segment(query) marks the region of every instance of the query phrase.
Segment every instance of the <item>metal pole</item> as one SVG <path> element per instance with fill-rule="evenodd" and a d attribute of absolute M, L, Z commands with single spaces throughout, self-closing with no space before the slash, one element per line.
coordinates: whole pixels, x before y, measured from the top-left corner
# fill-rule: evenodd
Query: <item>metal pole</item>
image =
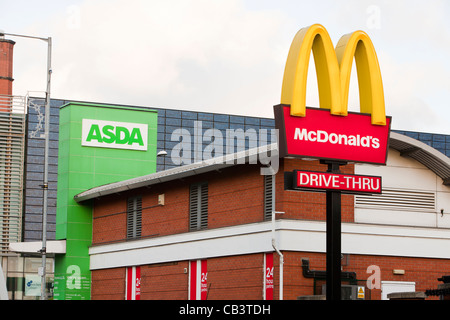
<path fill-rule="evenodd" d="M 284 256 L 281 252 L 276 245 L 275 236 L 275 214 L 284 214 L 284 212 L 276 211 L 274 210 L 275 204 L 275 200 L 272 205 L 272 246 L 274 250 L 278 253 L 279 257 L 279 301 L 283 300 L 283 290 L 284 282 L 283 284 L 284 272 Z M 271 190 L 275 190 L 274 187 L 274 183 L 273 185 L 273 189 Z M 271 181 L 274 181 L 274 177 L 273 180 Z"/>
<path fill-rule="evenodd" d="M 51 58 L 52 40 L 50 36 L 47 40 L 48 44 L 47 71 L 47 84 L 45 106 L 45 140 L 44 163 L 44 173 L 43 196 L 43 208 L 42 231 L 42 247 L 41 251 L 42 255 L 42 267 L 41 290 L 41 300 L 46 300 L 46 252 L 47 230 L 47 219 L 48 197 L 48 169 L 49 147 L 49 136 L 50 106 L 50 91 L 51 75 L 52 71 L 51 66 Z"/>
<path fill-rule="evenodd" d="M 326 300 L 341 300 L 341 191 L 333 191 L 327 190 L 326 193 L 326 268 Z M 328 164 L 328 168 L 327 172 L 340 173 L 339 166 L 346 163 L 332 162 L 321 162 Z"/>
<path fill-rule="evenodd" d="M 42 231 L 42 249 L 39 251 L 42 255 L 41 280 L 41 300 L 46 300 L 46 288 L 46 251 L 47 233 L 47 229 L 48 185 L 48 173 L 49 141 L 49 130 L 50 108 L 50 98 L 51 76 L 52 71 L 51 66 L 52 37 L 47 38 L 25 35 L 6 33 L 0 30 L 0 36 L 8 35 L 11 36 L 35 39 L 46 41 L 48 45 L 47 64 L 47 80 L 45 104 L 45 136 L 44 167 L 43 194 L 43 208 Z"/>

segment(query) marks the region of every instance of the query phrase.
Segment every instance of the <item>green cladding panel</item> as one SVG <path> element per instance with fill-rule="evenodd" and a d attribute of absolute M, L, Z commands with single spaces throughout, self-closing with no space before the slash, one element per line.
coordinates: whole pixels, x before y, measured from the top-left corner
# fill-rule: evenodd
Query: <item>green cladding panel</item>
<path fill-rule="evenodd" d="M 90 299 L 90 291 L 91 275 L 89 267 L 89 247 L 92 242 L 92 208 L 89 203 L 81 204 L 74 201 L 74 196 L 81 192 L 94 187 L 156 172 L 157 112 L 149 109 L 78 103 L 70 103 L 61 107 L 60 114 L 57 198 L 56 240 L 66 240 L 66 254 L 55 257 L 55 275 L 54 298 L 60 300 L 81 299 Z"/>

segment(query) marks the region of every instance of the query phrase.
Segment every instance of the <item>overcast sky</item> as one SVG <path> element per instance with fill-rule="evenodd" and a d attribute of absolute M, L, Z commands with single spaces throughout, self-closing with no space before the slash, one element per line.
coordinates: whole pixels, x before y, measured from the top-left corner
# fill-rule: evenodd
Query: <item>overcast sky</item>
<path fill-rule="evenodd" d="M 393 117 L 392 129 L 431 132 L 450 134 L 450 4 L 449 0 L 407 1 L 318 0 L 312 1 L 290 0 L 145 0 L 77 0 L 55 1 L 0 0 L 0 29 L 5 32 L 53 38 L 51 98 L 201 111 L 273 118 L 273 106 L 280 102 L 282 78 L 288 51 L 295 33 L 301 28 L 317 23 L 325 25 L 335 45 L 342 35 L 361 29 L 369 34 L 377 52 L 383 77 L 387 114 Z M 36 91 L 45 91 L 47 44 L 42 41 L 9 37 L 16 42 L 14 56 L 14 95 L 37 95 Z M 314 76 L 309 76 L 307 105 L 318 106 L 317 84 Z M 349 110 L 359 111 L 357 80 L 354 76 L 351 85 Z"/>

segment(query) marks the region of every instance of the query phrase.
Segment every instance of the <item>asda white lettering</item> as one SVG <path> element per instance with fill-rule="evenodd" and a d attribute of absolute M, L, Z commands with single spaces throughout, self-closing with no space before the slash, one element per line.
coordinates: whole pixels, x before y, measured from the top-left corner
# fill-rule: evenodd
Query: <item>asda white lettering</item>
<path fill-rule="evenodd" d="M 127 123 L 123 122 L 96 120 L 92 119 L 82 119 L 82 146 L 122 149 L 138 150 L 147 151 L 148 131 L 148 125 L 146 124 Z"/>
<path fill-rule="evenodd" d="M 323 130 L 309 131 L 305 128 L 301 129 L 299 128 L 295 128 L 294 136 L 294 140 L 313 141 L 311 142 L 327 143 L 360 147 L 364 147 L 376 149 L 380 148 L 380 142 L 378 138 L 370 136 L 352 135 L 341 134 L 333 133 L 329 133 Z"/>

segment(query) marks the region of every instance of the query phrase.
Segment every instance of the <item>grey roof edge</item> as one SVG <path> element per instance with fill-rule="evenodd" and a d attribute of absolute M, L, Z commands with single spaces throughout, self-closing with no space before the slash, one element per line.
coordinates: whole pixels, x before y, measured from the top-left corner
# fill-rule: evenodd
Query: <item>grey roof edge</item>
<path fill-rule="evenodd" d="M 390 147 L 400 152 L 401 156 L 409 157 L 419 162 L 443 179 L 443 185 L 450 185 L 450 158 L 434 148 L 425 143 L 405 135 L 391 131 L 390 136 L 389 147 Z"/>
<path fill-rule="evenodd" d="M 142 187 L 196 175 L 202 173 L 209 172 L 240 164 L 251 163 L 257 163 L 258 157 L 261 161 L 261 155 L 265 155 L 269 158 L 272 151 L 278 153 L 277 143 L 267 145 L 241 151 L 235 153 L 213 158 L 174 168 L 130 179 L 95 187 L 80 193 L 74 196 L 75 202 L 81 202 L 95 198 L 111 194 L 118 193 Z M 265 163 L 259 162 L 263 165 Z"/>
<path fill-rule="evenodd" d="M 278 152 L 277 143 L 263 146 L 194 163 L 166 170 L 138 177 L 126 180 L 95 187 L 80 193 L 74 196 L 74 201 L 81 202 L 103 196 L 126 191 L 133 189 L 187 177 L 228 167 L 249 162 L 252 156 L 257 157 L 263 153 L 274 151 Z M 421 163 L 442 178 L 444 185 L 450 185 L 450 158 L 440 152 L 432 147 L 420 141 L 402 134 L 390 131 L 389 147 L 394 149 L 400 152 L 402 156 L 410 157 Z"/>

